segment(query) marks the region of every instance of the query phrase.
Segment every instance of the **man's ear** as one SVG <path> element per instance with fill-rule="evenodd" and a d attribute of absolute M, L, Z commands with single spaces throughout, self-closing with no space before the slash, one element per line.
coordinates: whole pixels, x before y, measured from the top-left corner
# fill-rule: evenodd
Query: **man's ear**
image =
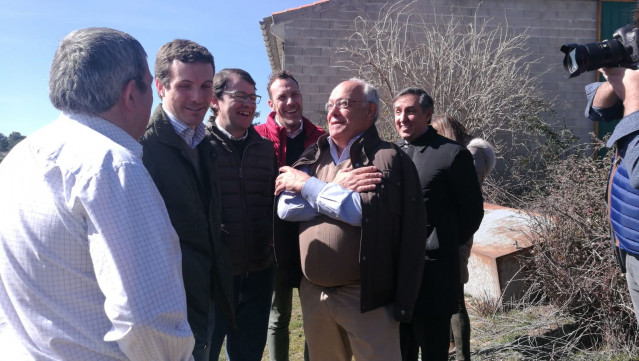
<path fill-rule="evenodd" d="M 270 111 L 275 111 L 275 105 L 273 101 L 269 98 L 267 101 L 267 103 L 269 107 L 272 110 Z"/>
<path fill-rule="evenodd" d="M 433 108 L 429 108 L 431 109 L 428 109 L 426 113 L 427 119 L 427 124 L 430 125 L 432 120 Z"/>
<path fill-rule="evenodd" d="M 136 80 L 132 80 L 128 81 L 124 87 L 121 94 L 121 99 L 124 107 L 129 110 L 133 109 L 135 106 L 137 101 L 137 97 L 140 92 L 137 86 Z"/>
<path fill-rule="evenodd" d="M 211 101 L 210 102 L 210 107 L 213 108 L 218 109 L 218 100 L 216 96 L 214 95 Z"/>
<path fill-rule="evenodd" d="M 371 102 L 368 107 L 368 111 L 367 115 L 370 120 L 373 120 L 377 111 L 377 104 Z"/>
<path fill-rule="evenodd" d="M 158 92 L 158 95 L 163 99 L 165 95 L 165 88 L 163 84 L 161 82 L 159 78 L 155 78 L 155 85 Z"/>

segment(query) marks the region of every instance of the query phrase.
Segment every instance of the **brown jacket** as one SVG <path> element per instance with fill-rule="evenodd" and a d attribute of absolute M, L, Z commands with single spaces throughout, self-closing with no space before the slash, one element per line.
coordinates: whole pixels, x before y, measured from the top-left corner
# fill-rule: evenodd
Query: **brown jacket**
<path fill-rule="evenodd" d="M 373 192 L 360 193 L 362 205 L 362 220 L 359 258 L 361 282 L 361 292 L 360 305 L 361 312 L 366 312 L 382 306 L 393 305 L 395 317 L 398 321 L 409 322 L 412 317 L 412 312 L 418 293 L 423 271 L 426 233 L 426 220 L 425 211 L 421 201 L 421 192 L 417 172 L 410 158 L 394 144 L 383 141 L 379 138 L 376 128 L 372 126 L 358 139 L 350 147 L 350 159 L 354 168 L 372 165 L 376 166 L 383 174 L 382 181 Z M 288 285 L 298 287 L 302 276 L 298 238 L 294 237 L 278 237 L 275 241 L 275 250 L 279 268 Z M 299 168 L 311 165 L 318 161 L 321 153 L 330 151 L 326 134 L 307 149 L 293 167 Z"/>

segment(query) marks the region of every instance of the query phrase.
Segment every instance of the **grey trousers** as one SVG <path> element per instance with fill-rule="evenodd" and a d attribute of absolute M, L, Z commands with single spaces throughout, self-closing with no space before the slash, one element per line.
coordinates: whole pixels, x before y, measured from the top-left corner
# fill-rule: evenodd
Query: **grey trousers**
<path fill-rule="evenodd" d="M 274 289 L 272 299 L 272 303 L 269 318 L 269 323 L 267 337 L 269 356 L 269 361 L 289 361 L 289 352 L 290 336 L 289 327 L 292 311 L 292 306 L 293 288 L 286 286 L 280 284 L 277 269 L 275 275 Z M 304 355 L 304 361 L 309 361 L 308 348 L 305 342 Z"/>
<path fill-rule="evenodd" d="M 626 278 L 628 286 L 629 291 L 633 305 L 638 324 L 639 324 L 639 256 L 628 253 L 626 255 Z"/>

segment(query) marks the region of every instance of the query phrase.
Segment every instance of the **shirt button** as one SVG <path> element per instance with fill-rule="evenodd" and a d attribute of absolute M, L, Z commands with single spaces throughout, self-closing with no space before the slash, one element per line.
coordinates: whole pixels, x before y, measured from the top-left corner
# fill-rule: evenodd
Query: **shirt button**
<path fill-rule="evenodd" d="M 401 310 L 400 313 L 403 317 L 406 313 L 406 311 L 405 310 Z"/>
<path fill-rule="evenodd" d="M 207 346 L 208 346 L 206 342 L 203 346 L 203 349 L 206 350 Z"/>
<path fill-rule="evenodd" d="M 366 260 L 366 256 L 363 256 L 362 259 L 364 262 Z"/>

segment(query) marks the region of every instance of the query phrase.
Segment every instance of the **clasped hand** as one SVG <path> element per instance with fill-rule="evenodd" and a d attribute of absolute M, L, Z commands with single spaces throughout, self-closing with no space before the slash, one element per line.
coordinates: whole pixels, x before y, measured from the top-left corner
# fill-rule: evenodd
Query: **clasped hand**
<path fill-rule="evenodd" d="M 355 169 L 349 167 L 338 171 L 332 183 L 336 183 L 345 188 L 355 192 L 364 192 L 373 191 L 377 184 L 381 183 L 382 173 L 374 166 L 368 166 Z M 305 183 L 310 176 L 304 172 L 285 165 L 279 169 L 280 173 L 275 182 L 275 196 L 286 190 L 296 193 L 300 193 Z"/>

